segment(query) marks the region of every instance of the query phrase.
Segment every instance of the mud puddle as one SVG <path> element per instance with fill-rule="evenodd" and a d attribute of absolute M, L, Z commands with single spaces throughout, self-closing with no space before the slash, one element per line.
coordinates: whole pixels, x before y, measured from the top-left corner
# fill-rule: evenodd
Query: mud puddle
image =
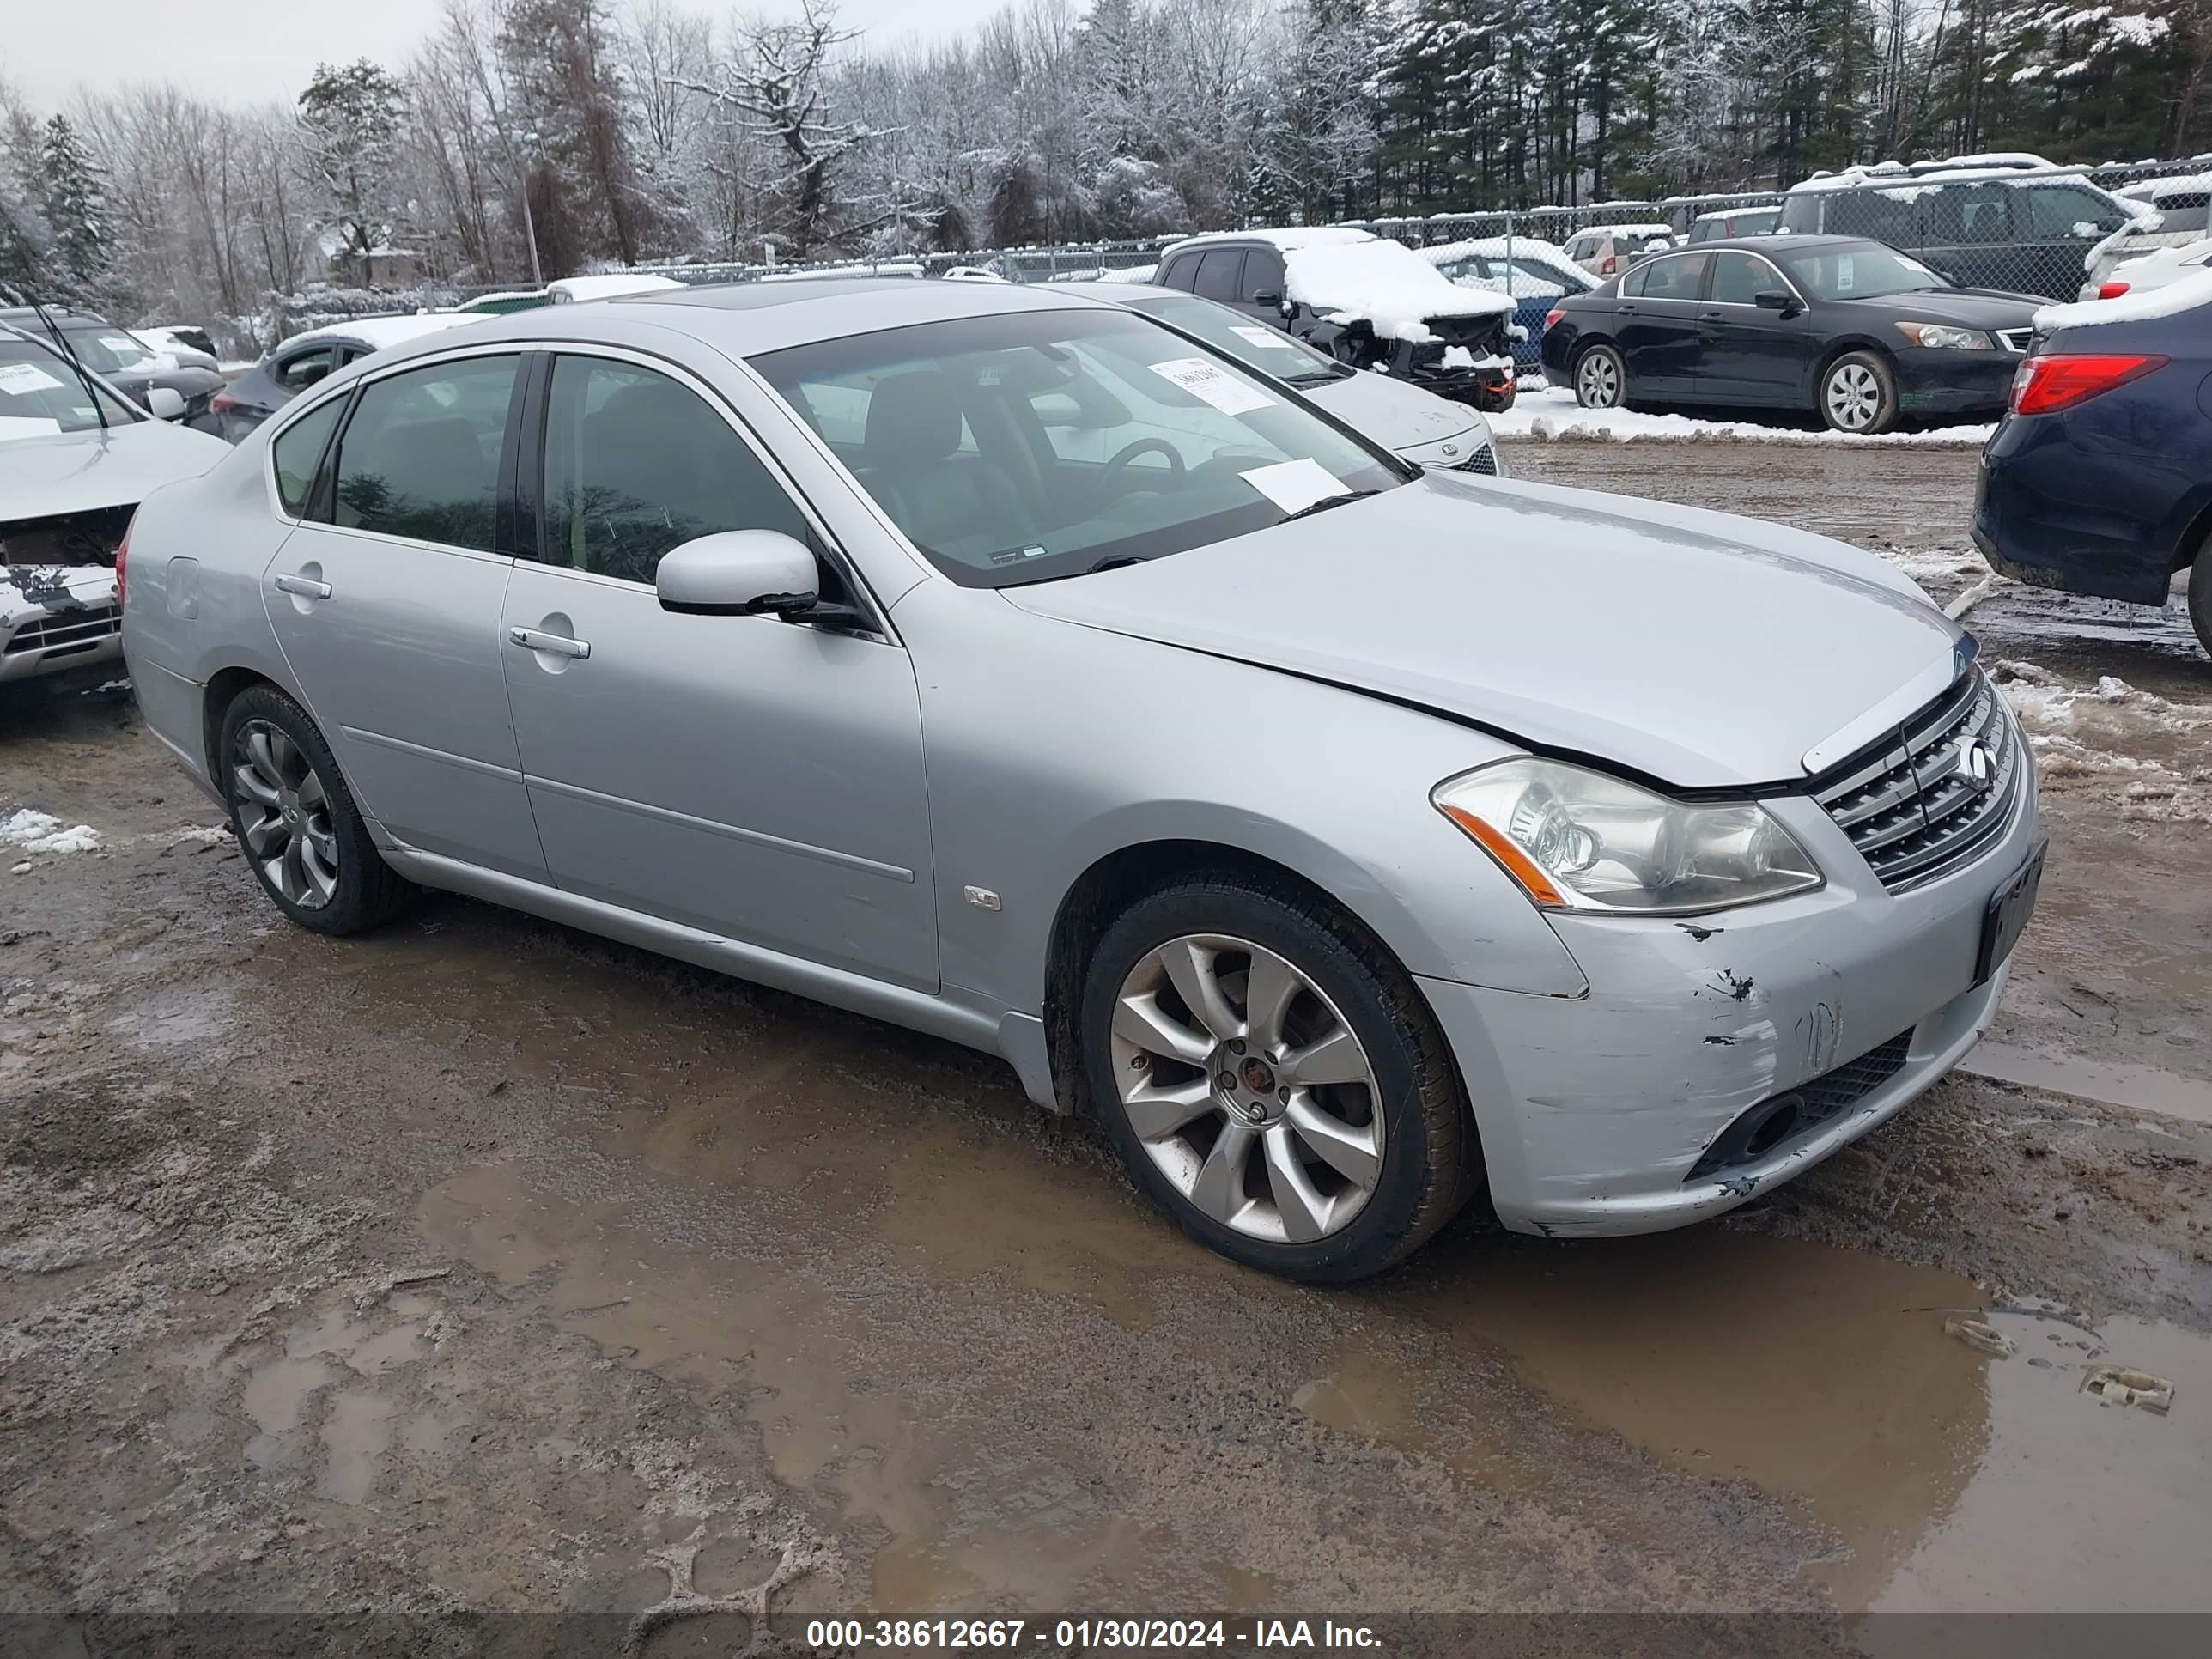
<path fill-rule="evenodd" d="M 1985 1039 L 1972 1050 L 1959 1068 L 1974 1075 L 2076 1097 L 2154 1115 L 2212 1125 L 2212 1085 L 2162 1070 L 2114 1060 L 2095 1060 Z"/>

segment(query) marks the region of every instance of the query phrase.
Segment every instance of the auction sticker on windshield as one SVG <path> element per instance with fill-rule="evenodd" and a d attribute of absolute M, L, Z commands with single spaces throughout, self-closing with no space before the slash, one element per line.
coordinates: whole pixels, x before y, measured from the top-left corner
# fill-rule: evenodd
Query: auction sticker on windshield
<path fill-rule="evenodd" d="M 1293 351 L 1298 349 L 1287 337 L 1278 331 L 1261 326 L 1234 325 L 1231 331 L 1248 343 L 1261 348 Z"/>
<path fill-rule="evenodd" d="M 1274 399 L 1226 374 L 1216 365 L 1200 358 L 1183 358 L 1151 365 L 1152 370 L 1224 414 L 1236 415 L 1274 405 Z"/>
<path fill-rule="evenodd" d="M 0 364 L 0 392 L 21 396 L 37 391 L 60 388 L 64 383 L 35 364 L 27 362 Z"/>
<path fill-rule="evenodd" d="M 1310 457 L 1250 469 L 1241 473 L 1243 479 L 1286 513 L 1295 513 L 1318 501 L 1346 494 L 1346 485 Z"/>

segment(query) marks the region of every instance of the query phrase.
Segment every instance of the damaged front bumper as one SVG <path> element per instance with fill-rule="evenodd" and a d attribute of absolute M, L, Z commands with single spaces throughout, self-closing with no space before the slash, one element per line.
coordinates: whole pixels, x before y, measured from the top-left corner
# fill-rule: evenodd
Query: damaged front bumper
<path fill-rule="evenodd" d="M 1995 1015 L 2007 975 L 1973 983 L 1988 907 L 2029 860 L 2038 835 L 2033 775 L 2021 768 L 2018 808 L 2003 838 L 1967 867 L 1911 891 L 1889 894 L 1818 805 L 1800 797 L 1767 803 L 1829 875 L 1826 887 L 1799 896 L 1686 920 L 1559 914 L 1553 924 L 1590 983 L 1581 999 L 1549 998 L 1433 980 L 1421 981 L 1457 1058 L 1480 1130 L 1494 1207 L 1510 1229 L 1564 1237 L 1661 1231 L 1723 1213 L 1778 1182 L 1794 1177 L 1879 1125 L 1935 1083 L 1970 1050 Z M 1746 1136 L 1743 1116 L 1785 1096 L 1809 1104 L 1770 1146 Z"/>
<path fill-rule="evenodd" d="M 121 659 L 120 610 L 113 569 L 101 567 L 65 567 L 0 564 L 0 684 Z"/>

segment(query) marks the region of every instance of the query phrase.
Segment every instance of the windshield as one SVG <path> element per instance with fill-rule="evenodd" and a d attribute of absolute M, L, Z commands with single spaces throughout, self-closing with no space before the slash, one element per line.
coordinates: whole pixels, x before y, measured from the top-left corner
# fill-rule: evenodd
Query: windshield
<path fill-rule="evenodd" d="M 94 429 L 101 424 L 85 386 L 61 358 L 44 346 L 30 340 L 0 337 L 0 440 Z M 138 418 L 133 410 L 94 383 L 111 425 L 126 424 Z"/>
<path fill-rule="evenodd" d="M 1291 385 L 1304 387 L 1343 378 L 1358 371 L 1279 328 L 1249 319 L 1242 313 L 1208 300 L 1167 290 L 1119 301 L 1146 315 L 1153 316 L 1201 340 L 1241 364 Z"/>
<path fill-rule="evenodd" d="M 101 375 L 143 371 L 154 368 L 155 354 L 124 330 L 105 325 L 76 325 L 64 324 L 61 330 L 66 343 L 87 368 Z"/>
<path fill-rule="evenodd" d="M 943 573 L 965 586 L 994 587 L 1080 574 L 1104 564 L 1161 556 L 1263 529 L 1322 501 L 1395 487 L 1412 475 L 1231 362 L 1130 311 L 1084 308 L 994 315 L 910 326 L 787 349 L 751 362 L 851 470 L 861 485 Z"/>
<path fill-rule="evenodd" d="M 1799 286 L 1825 301 L 1882 297 L 1904 293 L 1942 289 L 1951 286 L 1929 267 L 1883 245 L 1863 242 L 1832 251 L 1780 256 Z"/>

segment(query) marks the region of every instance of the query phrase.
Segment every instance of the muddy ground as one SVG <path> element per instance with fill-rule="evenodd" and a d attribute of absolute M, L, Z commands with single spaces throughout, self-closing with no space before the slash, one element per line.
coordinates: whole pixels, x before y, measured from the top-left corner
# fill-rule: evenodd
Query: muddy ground
<path fill-rule="evenodd" d="M 24 806 L 97 831 L 96 850 L 0 853 L 0 1610 L 52 1613 L 589 1613 L 587 1650 L 695 1651 L 825 1613 L 2212 1608 L 2202 1539 L 2212 1442 L 2212 1054 L 2205 955 L 2212 669 L 2172 630 L 1997 591 L 1970 614 L 2039 741 L 2053 854 L 1985 1071 L 2052 1069 L 2070 1091 L 1960 1075 L 1850 1151 L 1730 1221 L 1649 1240 L 1562 1244 L 1504 1237 L 1470 1215 L 1397 1275 L 1347 1292 L 1273 1283 L 1203 1255 L 1141 1206 L 1089 1129 L 1044 1118 L 981 1056 L 467 901 L 439 897 L 377 937 L 328 942 L 281 923 L 203 800 L 142 732 L 120 689 L 0 702 L 0 819 Z M 1523 474 L 1747 508 L 1860 540 L 1954 598 L 1980 577 L 1961 529 L 1973 457 L 1942 452 L 1561 443 L 1512 449 Z M 2174 1384 L 2166 1414 L 2082 1392 L 2094 1364 L 2120 1363 Z M 1975 1346 L 1945 1327 L 1979 1309 L 1991 1333 Z"/>

